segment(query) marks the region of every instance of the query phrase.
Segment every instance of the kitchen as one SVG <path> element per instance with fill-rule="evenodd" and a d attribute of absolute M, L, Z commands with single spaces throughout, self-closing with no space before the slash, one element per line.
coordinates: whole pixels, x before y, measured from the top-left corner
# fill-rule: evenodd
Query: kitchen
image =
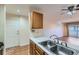
<path fill-rule="evenodd" d="M 78 33 L 79 29 L 78 31 L 79 25 L 78 14 L 78 9 L 75 14 L 74 12 L 71 16 L 71 14 L 67 14 L 68 11 L 69 10 L 71 12 L 72 10 L 69 9 L 68 10 L 65 10 L 64 9 L 66 9 L 68 8 L 66 7 L 69 6 L 70 8 L 74 5 L 68 5 L 64 5 L 64 8 L 63 10 L 62 10 L 63 6 L 61 5 L 38 5 L 38 6 L 42 7 L 43 11 L 44 9 L 43 13 L 41 13 L 42 14 L 41 17 L 34 15 L 38 13 L 32 12 L 32 16 L 31 19 L 33 24 L 32 25 L 32 31 L 33 37 L 31 37 L 30 42 L 30 53 L 33 55 L 64 55 L 62 54 L 69 55 L 75 55 L 79 54 L 79 43 L 78 45 L 79 41 L 79 35 Z M 38 24 L 39 22 L 40 26 L 35 25 L 37 27 L 34 27 L 34 24 L 35 18 L 36 17 L 37 17 L 39 18 L 38 20 L 40 19 L 41 20 L 40 18 L 43 18 L 42 19 L 42 21 L 35 21 L 37 22 L 35 23 Z M 43 32 L 42 33 L 40 29 L 42 29 Z M 38 11 L 39 15 L 40 15 L 40 11 L 39 13 Z M 43 25 L 41 24 L 43 21 Z M 36 35 L 33 34 L 35 33 Z M 64 12 L 62 11 L 64 10 L 64 11 Z M 36 20 L 38 19 L 36 18 Z M 36 30 L 36 34 L 35 32 Z"/>
<path fill-rule="evenodd" d="M 33 5 L 29 4 L 20 5 L 14 4 L 16 5 L 6 5 L 7 15 L 6 13 L 7 18 L 6 21 L 6 32 L 7 32 L 5 43 L 6 41 L 5 45 L 6 51 L 10 52 L 10 54 L 7 52 L 7 54 L 8 55 L 63 55 L 63 54 L 68 55 L 78 55 L 79 53 L 79 43 L 78 45 L 79 41 L 79 21 L 78 17 L 79 13 L 78 11 L 79 9 L 79 5 L 75 4 L 74 5 L 70 4 L 31 4 Z M 15 39 L 13 34 L 17 34 L 19 36 L 15 36 Z M 26 47 L 25 48 L 21 50 L 20 48 L 22 47 Z M 19 49 L 17 50 L 14 48 L 19 47 Z M 16 51 L 20 52 L 18 53 L 14 52 Z M 25 52 L 26 51 L 29 50 L 31 51 Z M 16 32 L 13 31 L 16 29 Z M 9 49 L 12 48 L 13 48 L 13 50 Z M 23 52 L 21 52 L 22 50 Z M 14 24 L 16 25 L 13 25 Z M 26 48 L 27 47 L 29 48 Z"/>

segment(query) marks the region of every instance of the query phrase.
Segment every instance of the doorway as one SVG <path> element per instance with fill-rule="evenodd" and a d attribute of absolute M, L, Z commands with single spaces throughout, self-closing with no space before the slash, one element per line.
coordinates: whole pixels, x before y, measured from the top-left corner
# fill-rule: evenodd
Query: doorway
<path fill-rule="evenodd" d="M 6 25 L 6 34 L 7 32 L 6 37 L 6 46 L 4 47 L 8 48 L 16 46 L 19 46 L 19 38 L 20 40 L 19 36 L 20 32 L 19 34 L 20 23 L 19 18 L 14 16 L 8 15 L 7 14 Z"/>
<path fill-rule="evenodd" d="M 6 24 L 6 42 L 5 47 L 7 52 L 8 50 L 7 54 L 11 54 L 14 55 L 18 54 L 19 55 L 24 54 L 28 54 L 29 46 L 29 25 L 28 18 L 21 16 L 13 15 L 9 14 L 7 15 Z"/>

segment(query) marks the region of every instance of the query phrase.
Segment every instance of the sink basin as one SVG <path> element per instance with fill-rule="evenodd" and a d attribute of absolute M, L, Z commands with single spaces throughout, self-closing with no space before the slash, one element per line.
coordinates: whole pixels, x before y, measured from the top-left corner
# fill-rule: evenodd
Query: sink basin
<path fill-rule="evenodd" d="M 55 54 L 58 55 L 74 55 L 78 54 L 78 51 L 74 49 L 60 45 L 61 44 L 54 44 L 52 41 L 48 40 L 46 41 L 41 42 L 38 44 L 40 44 L 50 52 Z"/>
<path fill-rule="evenodd" d="M 50 48 L 50 52 L 51 51 L 56 54 L 59 55 L 74 55 L 75 53 L 75 51 L 70 49 L 69 48 L 58 45 L 55 46 Z"/>
<path fill-rule="evenodd" d="M 52 41 L 48 40 L 46 41 L 45 41 L 38 43 L 45 47 L 47 48 L 51 47 L 50 48 L 56 45 L 56 43 L 55 45 Z"/>

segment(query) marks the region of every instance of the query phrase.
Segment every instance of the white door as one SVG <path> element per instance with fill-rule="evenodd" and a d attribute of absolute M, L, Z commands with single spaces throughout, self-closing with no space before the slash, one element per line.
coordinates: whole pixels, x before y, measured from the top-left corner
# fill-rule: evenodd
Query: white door
<path fill-rule="evenodd" d="M 17 46 L 19 45 L 19 29 L 20 25 L 19 27 L 20 23 L 19 18 L 18 17 L 14 17 L 12 18 L 8 18 L 6 21 L 6 38 L 5 43 L 6 41 L 5 47 L 7 48 Z"/>

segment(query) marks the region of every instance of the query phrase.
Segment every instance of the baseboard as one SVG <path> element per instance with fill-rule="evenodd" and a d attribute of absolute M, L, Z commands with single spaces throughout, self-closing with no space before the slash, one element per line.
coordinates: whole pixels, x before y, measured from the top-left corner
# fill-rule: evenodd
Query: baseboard
<path fill-rule="evenodd" d="M 20 44 L 20 46 L 30 45 L 29 44 L 31 43 L 28 43 L 24 44 Z"/>

